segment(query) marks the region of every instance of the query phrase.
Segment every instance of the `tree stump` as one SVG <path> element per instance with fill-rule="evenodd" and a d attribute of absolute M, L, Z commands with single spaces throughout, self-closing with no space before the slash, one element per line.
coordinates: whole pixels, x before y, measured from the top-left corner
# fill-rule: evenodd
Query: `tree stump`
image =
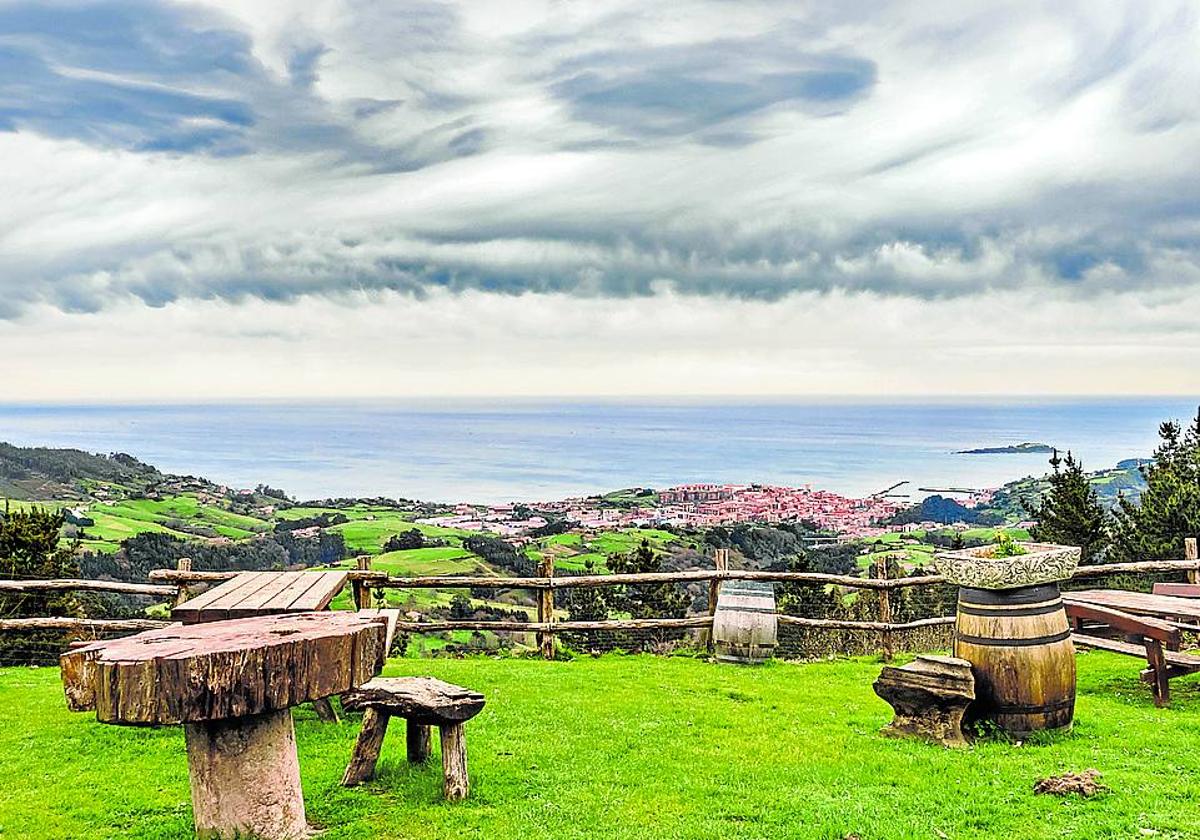
<path fill-rule="evenodd" d="M 184 725 L 196 835 L 200 840 L 219 840 L 243 836 L 300 840 L 308 835 L 291 712 L 287 709 L 249 717 Z"/>
<path fill-rule="evenodd" d="M 902 667 L 884 667 L 873 687 L 877 695 L 889 703 L 895 711 L 894 719 L 882 730 L 883 734 L 894 737 L 914 737 L 952 747 L 967 746 L 962 730 L 963 715 L 975 697 L 974 684 L 970 663 L 961 659 L 939 656 L 919 656 L 916 660 Z"/>

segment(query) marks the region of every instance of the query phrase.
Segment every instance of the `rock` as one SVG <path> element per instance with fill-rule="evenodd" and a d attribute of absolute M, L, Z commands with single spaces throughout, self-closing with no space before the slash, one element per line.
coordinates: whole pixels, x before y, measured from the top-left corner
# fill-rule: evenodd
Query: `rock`
<path fill-rule="evenodd" d="M 962 731 L 962 718 L 969 704 L 975 699 L 974 684 L 970 663 L 962 659 L 940 656 L 918 656 L 913 662 L 901 667 L 886 666 L 873 686 L 876 694 L 889 703 L 895 711 L 894 719 L 882 730 L 883 734 L 894 737 L 913 737 L 952 747 L 962 747 L 968 745 Z"/>

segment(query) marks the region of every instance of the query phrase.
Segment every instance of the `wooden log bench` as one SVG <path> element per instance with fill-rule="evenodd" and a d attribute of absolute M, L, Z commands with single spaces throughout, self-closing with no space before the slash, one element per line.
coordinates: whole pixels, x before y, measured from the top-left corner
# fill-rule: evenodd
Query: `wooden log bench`
<path fill-rule="evenodd" d="M 464 724 L 483 709 L 486 699 L 479 693 L 429 677 L 376 678 L 341 696 L 343 710 L 364 710 L 363 721 L 351 760 L 342 779 L 343 786 L 354 786 L 373 778 L 390 717 L 403 717 L 407 726 L 407 758 L 410 763 L 421 764 L 428 760 L 431 743 L 430 726 L 439 727 L 443 770 L 443 794 L 448 801 L 461 801 L 469 794 L 469 783 Z"/>

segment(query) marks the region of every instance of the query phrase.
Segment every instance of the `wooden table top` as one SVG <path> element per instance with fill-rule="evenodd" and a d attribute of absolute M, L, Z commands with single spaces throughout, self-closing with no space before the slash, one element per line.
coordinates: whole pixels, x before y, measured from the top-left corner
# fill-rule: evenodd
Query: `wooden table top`
<path fill-rule="evenodd" d="M 99 720 L 107 723 L 153 725 L 235 718 L 277 710 L 348 691 L 368 681 L 381 669 L 386 655 L 387 618 L 383 615 L 325 611 L 172 626 L 69 651 L 61 657 L 62 677 L 70 706 L 77 711 L 95 709 Z"/>
<path fill-rule="evenodd" d="M 311 612 L 325 609 L 346 584 L 349 574 L 345 570 L 320 572 L 244 572 L 196 597 L 176 606 L 172 611 L 172 618 L 187 624 L 191 624 L 229 619 L 288 613 Z"/>
<path fill-rule="evenodd" d="M 1190 622 L 1200 622 L 1200 599 L 1179 597 L 1121 590 L 1085 590 L 1064 592 L 1063 599 L 1069 606 L 1072 601 L 1096 604 L 1136 614 L 1168 618 L 1184 619 Z"/>

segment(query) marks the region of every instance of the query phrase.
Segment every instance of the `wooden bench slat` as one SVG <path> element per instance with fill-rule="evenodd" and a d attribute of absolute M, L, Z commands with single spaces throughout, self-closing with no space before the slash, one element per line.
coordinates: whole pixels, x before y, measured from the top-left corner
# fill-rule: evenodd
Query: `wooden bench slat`
<path fill-rule="evenodd" d="M 241 586 L 231 586 L 229 591 L 222 597 L 206 606 L 200 610 L 200 621 L 209 621 L 224 620 L 230 617 L 230 611 L 235 608 L 250 596 L 269 585 L 275 580 L 278 573 L 270 572 L 258 572 L 253 579 L 247 578 Z M 242 576 L 230 583 L 236 583 Z"/>
<path fill-rule="evenodd" d="M 189 624 L 201 622 L 204 611 L 208 609 L 214 604 L 228 597 L 231 593 L 243 591 L 244 588 L 264 579 L 271 573 L 263 572 L 244 572 L 230 580 L 216 586 L 208 591 L 173 608 L 172 613 L 172 618 Z"/>
<path fill-rule="evenodd" d="M 1082 647 L 1098 649 L 1143 659 L 1147 658 L 1145 647 L 1137 644 L 1084 634 L 1072 633 L 1072 640 L 1075 644 Z M 1178 651 L 1164 650 L 1164 660 L 1170 665 L 1191 671 L 1200 670 L 1200 655 L 1191 654 Z"/>
<path fill-rule="evenodd" d="M 292 578 L 286 587 L 267 602 L 261 608 L 263 613 L 278 613 L 291 611 L 292 604 L 307 592 L 320 583 L 319 575 L 314 573 L 302 573 Z"/>
<path fill-rule="evenodd" d="M 1154 595 L 1200 599 L 1200 584 L 1170 583 L 1156 583 L 1152 586 Z"/>
<path fill-rule="evenodd" d="M 345 585 L 349 574 L 345 571 L 318 572 L 314 575 L 321 578 L 321 583 L 315 585 L 296 600 L 290 607 L 288 611 L 319 611 L 325 609 Z"/>
<path fill-rule="evenodd" d="M 296 580 L 290 573 L 277 573 L 254 593 L 242 598 L 238 603 L 227 608 L 226 612 L 228 618 L 250 617 L 267 613 L 262 607 Z"/>

